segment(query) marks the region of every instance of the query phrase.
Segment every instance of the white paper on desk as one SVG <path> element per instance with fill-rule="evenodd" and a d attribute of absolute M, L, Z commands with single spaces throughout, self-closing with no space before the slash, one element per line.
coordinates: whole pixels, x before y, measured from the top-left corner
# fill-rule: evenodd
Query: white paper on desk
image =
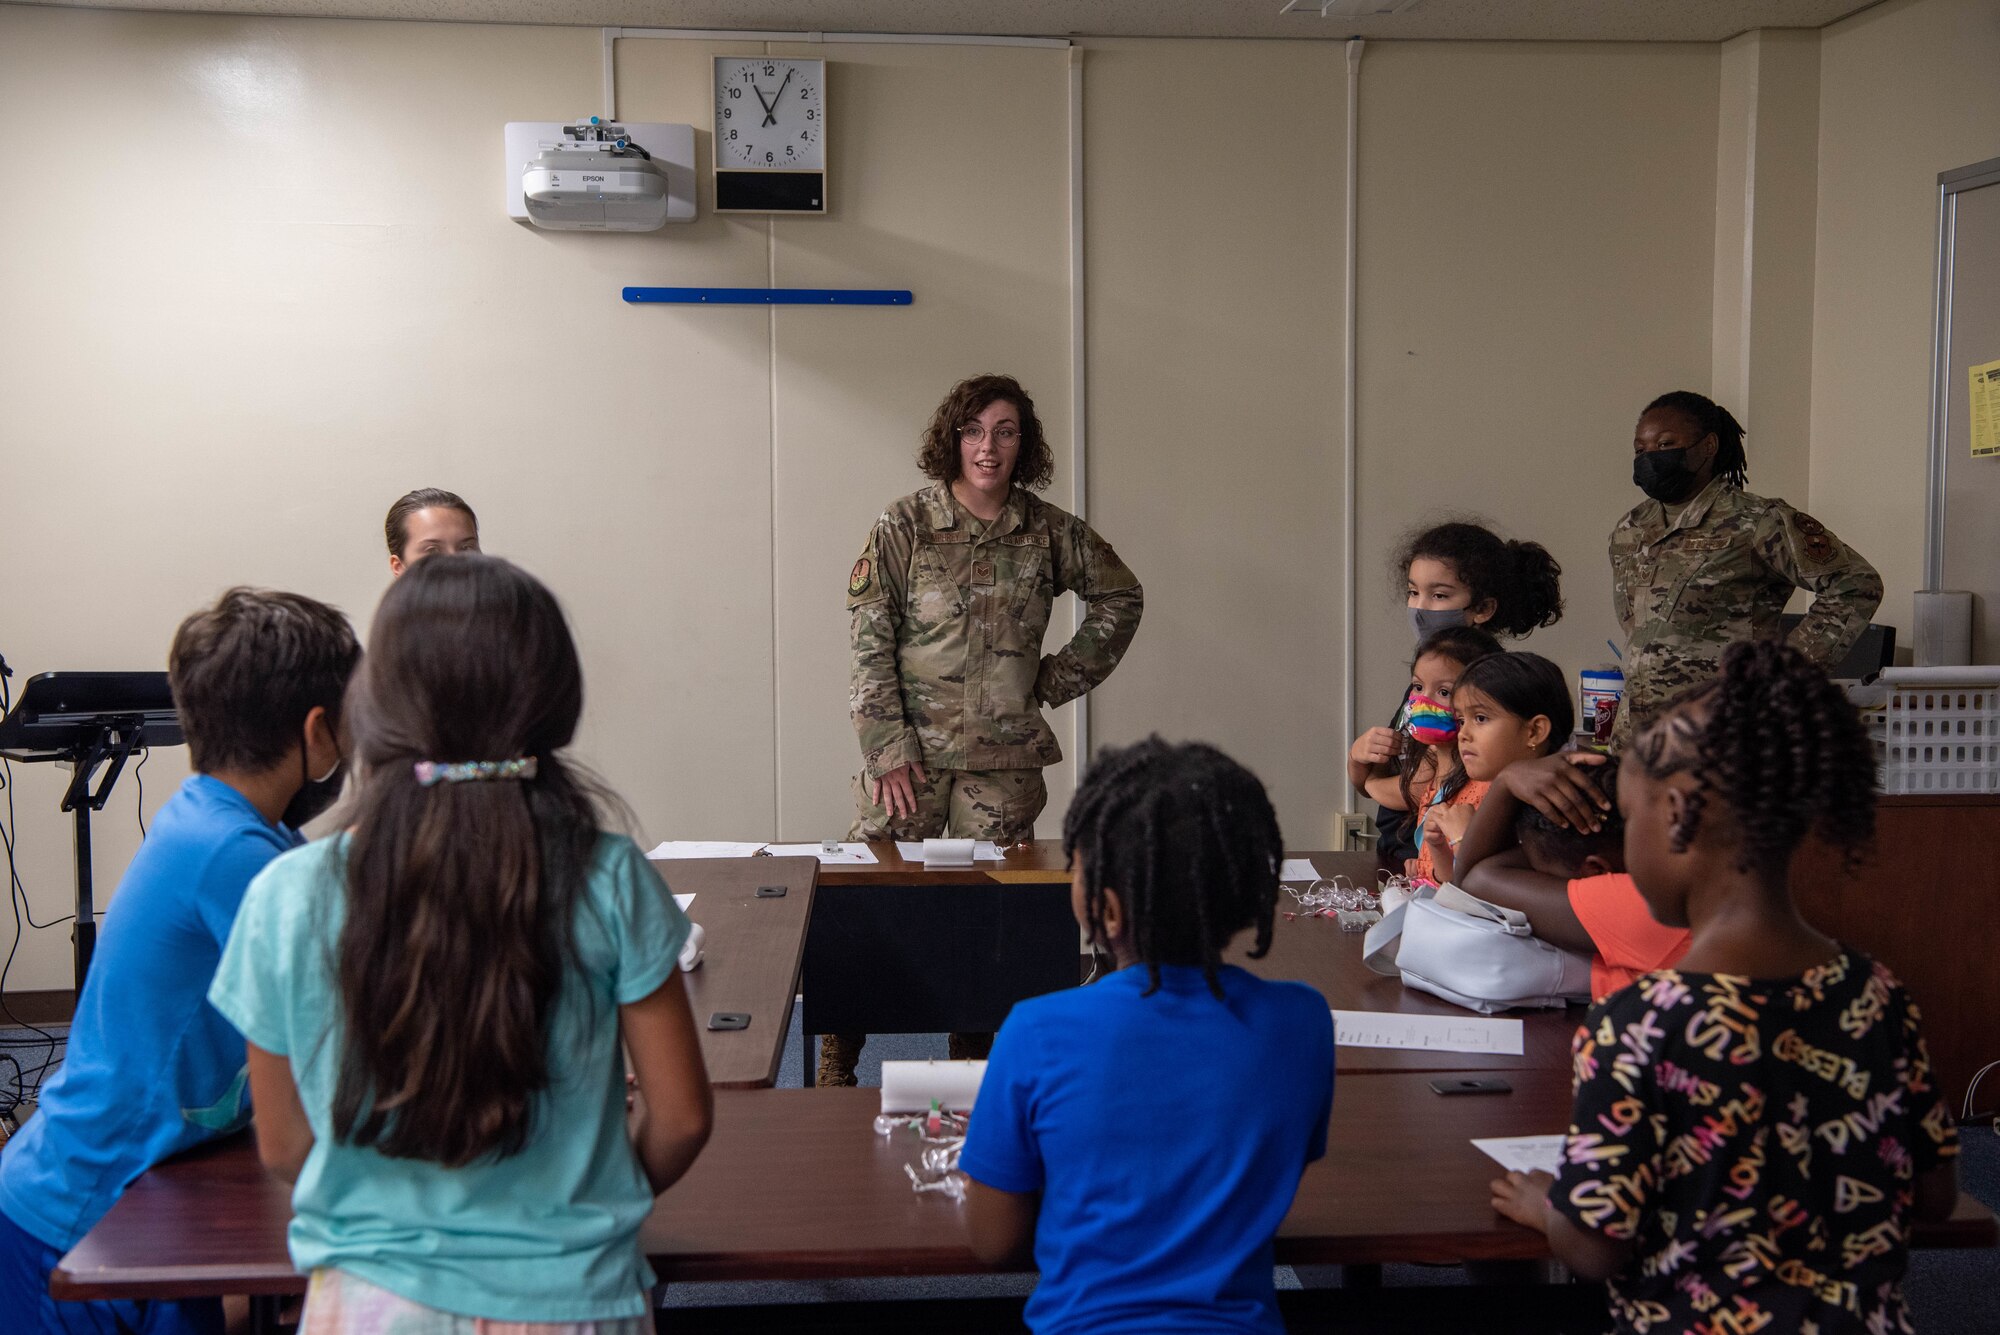
<path fill-rule="evenodd" d="M 693 893 L 682 894 L 676 893 L 674 897 L 678 908 L 684 913 L 688 910 L 697 895 Z"/>
<path fill-rule="evenodd" d="M 822 864 L 856 865 L 875 864 L 880 861 L 864 842 L 844 842 L 839 845 L 840 853 L 826 854 L 819 843 L 768 844 L 763 846 L 771 856 L 816 856 Z"/>
<path fill-rule="evenodd" d="M 1508 1170 L 1524 1172 L 1539 1171 L 1555 1174 L 1559 1170 L 1565 1137 L 1561 1134 L 1474 1139 L 1470 1143 Z"/>
<path fill-rule="evenodd" d="M 1312 882 L 1321 878 L 1310 858 L 1286 858 L 1281 861 L 1280 882 Z"/>
<path fill-rule="evenodd" d="M 974 861 L 1005 861 L 1005 855 L 993 840 L 980 840 L 975 842 L 974 853 Z M 895 845 L 899 854 L 904 860 L 912 862 L 922 862 L 924 854 L 924 847 L 922 841 L 896 841 Z"/>
<path fill-rule="evenodd" d="M 934 1100 L 946 1111 L 967 1111 L 972 1109 L 987 1066 L 984 1060 L 884 1060 L 882 1064 L 881 1111 L 887 1114 L 927 1112 Z"/>
<path fill-rule="evenodd" d="M 1522 1020 L 1472 1016 L 1466 1017 L 1333 1009 L 1337 1045 L 1370 1048 L 1446 1051 L 1500 1055 L 1523 1055 L 1524 1034 Z"/>
<path fill-rule="evenodd" d="M 736 858 L 752 856 L 766 846 L 761 843 L 722 841 L 688 841 L 676 840 L 662 842 L 646 854 L 648 859 L 655 860 L 703 858 Z"/>

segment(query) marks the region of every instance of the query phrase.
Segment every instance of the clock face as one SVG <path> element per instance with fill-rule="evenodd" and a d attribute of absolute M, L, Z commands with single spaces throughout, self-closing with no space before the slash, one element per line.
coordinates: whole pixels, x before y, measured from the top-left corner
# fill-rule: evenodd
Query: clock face
<path fill-rule="evenodd" d="M 765 57 L 718 57 L 715 61 L 715 164 L 718 170 L 743 169 L 764 171 L 825 170 L 825 137 L 824 60 L 790 60 Z"/>

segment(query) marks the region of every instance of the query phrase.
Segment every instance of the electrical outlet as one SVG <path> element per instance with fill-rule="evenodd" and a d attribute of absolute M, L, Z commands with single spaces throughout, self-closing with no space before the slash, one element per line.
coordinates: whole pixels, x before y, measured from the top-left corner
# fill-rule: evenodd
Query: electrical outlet
<path fill-rule="evenodd" d="M 1378 835 L 1371 818 L 1364 813 L 1346 812 L 1336 816 L 1337 845 L 1338 851 L 1372 851 Z"/>

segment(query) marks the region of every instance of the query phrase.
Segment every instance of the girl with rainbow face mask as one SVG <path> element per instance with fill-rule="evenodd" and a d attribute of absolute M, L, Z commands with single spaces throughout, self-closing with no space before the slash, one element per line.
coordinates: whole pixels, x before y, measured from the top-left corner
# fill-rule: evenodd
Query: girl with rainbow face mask
<path fill-rule="evenodd" d="M 1374 727 L 1357 739 L 1348 758 L 1349 781 L 1388 810 L 1419 811 L 1436 799 L 1448 799 L 1464 779 L 1456 748 L 1457 723 L 1451 703 L 1458 675 L 1474 660 L 1503 651 L 1494 637 L 1475 626 L 1448 626 L 1431 634 L 1420 644 L 1412 660 L 1410 681 L 1396 727 Z"/>

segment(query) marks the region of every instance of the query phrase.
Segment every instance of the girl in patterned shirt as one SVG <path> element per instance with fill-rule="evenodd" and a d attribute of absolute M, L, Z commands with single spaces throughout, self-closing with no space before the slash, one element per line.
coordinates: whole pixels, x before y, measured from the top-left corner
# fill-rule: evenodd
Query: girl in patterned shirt
<path fill-rule="evenodd" d="M 1658 922 L 1691 928 L 1691 944 L 1678 969 L 1654 972 L 1595 1006 L 1576 1040 L 1574 1112 L 1557 1175 L 1512 1173 L 1491 1185 L 1496 1210 L 1548 1235 L 1552 1252 L 1580 1276 L 1608 1280 L 1617 1331 L 1652 1335 L 1779 1331 L 1824 1335 L 1912 1331 L 1901 1289 L 1912 1220 L 1947 1218 L 1956 1204 L 1956 1132 L 1932 1079 L 1916 1006 L 1889 969 L 1819 933 L 1800 917 L 1787 890 L 1790 859 L 1809 831 L 1857 856 L 1874 831 L 1874 761 L 1862 724 L 1839 690 L 1796 649 L 1763 640 L 1731 645 L 1719 677 L 1685 693 L 1636 740 L 1619 778 L 1628 868 Z"/>

